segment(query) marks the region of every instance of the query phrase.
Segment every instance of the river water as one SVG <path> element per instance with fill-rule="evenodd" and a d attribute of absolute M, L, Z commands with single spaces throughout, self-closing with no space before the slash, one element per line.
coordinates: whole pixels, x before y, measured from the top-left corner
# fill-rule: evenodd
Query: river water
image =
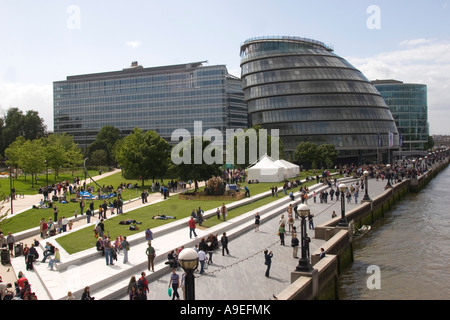
<path fill-rule="evenodd" d="M 425 299 L 444 300 L 450 300 L 450 165 L 430 181 L 428 185 L 417 194 L 410 193 L 397 204 L 381 219 L 373 225 L 369 233 L 353 241 L 354 261 L 352 265 L 344 270 L 340 277 L 339 300 L 421 300 Z"/>

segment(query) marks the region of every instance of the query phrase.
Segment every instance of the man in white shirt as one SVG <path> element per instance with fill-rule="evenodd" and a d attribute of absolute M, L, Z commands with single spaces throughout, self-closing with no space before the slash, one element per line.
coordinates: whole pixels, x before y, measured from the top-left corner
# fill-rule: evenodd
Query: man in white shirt
<path fill-rule="evenodd" d="M 68 219 L 64 216 L 62 219 L 62 232 L 66 232 L 68 223 Z"/>
<path fill-rule="evenodd" d="M 204 272 L 204 264 L 206 260 L 206 255 L 204 251 L 200 249 L 198 252 L 199 261 L 201 266 L 200 273 L 201 274 L 205 273 Z"/>

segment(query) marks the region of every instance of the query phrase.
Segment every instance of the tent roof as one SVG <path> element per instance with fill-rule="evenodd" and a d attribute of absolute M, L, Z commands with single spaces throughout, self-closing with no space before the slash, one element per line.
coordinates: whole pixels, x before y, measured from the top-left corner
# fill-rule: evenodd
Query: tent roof
<path fill-rule="evenodd" d="M 276 159 L 275 163 L 283 166 L 288 168 L 292 168 L 299 167 L 299 166 L 285 160 L 281 159 L 277 160 Z"/>
<path fill-rule="evenodd" d="M 282 166 L 278 164 L 270 157 L 267 154 L 263 156 L 252 166 L 248 168 L 250 169 L 253 168 L 278 168 L 282 167 Z"/>

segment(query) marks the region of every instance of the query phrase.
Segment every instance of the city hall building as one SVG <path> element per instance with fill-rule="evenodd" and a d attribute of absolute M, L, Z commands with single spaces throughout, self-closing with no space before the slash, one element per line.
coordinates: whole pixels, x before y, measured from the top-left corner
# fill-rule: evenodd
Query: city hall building
<path fill-rule="evenodd" d="M 187 129 L 192 135 L 194 131 L 194 121 L 201 122 L 204 131 L 210 128 L 218 129 L 223 132 L 227 129 L 245 129 L 249 125 L 247 108 L 240 78 L 229 74 L 225 65 L 207 66 L 204 61 L 177 65 L 145 68 L 134 61 L 130 67 L 119 71 L 69 76 L 66 80 L 53 82 L 54 112 L 54 133 L 69 133 L 83 149 L 95 140 L 96 135 L 103 126 L 107 125 L 117 127 L 124 136 L 131 133 L 137 126 L 144 131 L 153 130 L 170 143 L 172 132 L 177 129 Z"/>
<path fill-rule="evenodd" d="M 333 144 L 339 152 L 339 162 L 350 163 L 380 161 L 389 162 L 393 150 L 398 150 L 399 144 L 398 132 L 392 115 L 384 100 L 373 84 L 358 70 L 347 61 L 334 53 L 332 48 L 319 41 L 296 37 L 263 37 L 246 40 L 241 46 L 241 78 L 252 126 L 258 124 L 267 129 L 279 129 L 279 134 L 286 152 L 292 155 L 298 145 L 305 141 L 317 144 Z"/>

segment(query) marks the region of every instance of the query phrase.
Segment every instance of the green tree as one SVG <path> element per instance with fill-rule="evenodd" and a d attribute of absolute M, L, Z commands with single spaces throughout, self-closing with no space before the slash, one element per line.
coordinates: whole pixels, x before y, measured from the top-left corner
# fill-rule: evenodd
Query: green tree
<path fill-rule="evenodd" d="M 338 157 L 338 152 L 333 144 L 323 144 L 319 146 L 318 147 L 318 159 L 321 166 L 324 166 L 330 169 L 337 159 Z"/>
<path fill-rule="evenodd" d="M 120 144 L 120 148 L 116 152 L 116 159 L 119 165 L 123 170 L 127 179 L 132 177 L 136 178 L 141 177 L 142 182 L 142 186 L 144 186 L 144 181 L 150 179 L 163 178 L 167 172 L 169 164 L 170 152 L 170 145 L 154 131 L 146 131 L 145 133 L 139 128 L 135 128 L 132 133 L 123 139 L 123 143 Z"/>
<path fill-rule="evenodd" d="M 22 156 L 23 157 L 22 151 L 22 147 L 26 140 L 23 136 L 18 136 L 15 141 L 8 146 L 5 151 L 5 156 L 8 158 L 5 163 L 9 166 L 16 169 L 16 172 L 19 167 L 19 163 Z"/>
<path fill-rule="evenodd" d="M 2 128 L 1 132 L 2 136 L 2 148 L 0 151 L 3 154 L 5 150 L 17 137 L 22 136 L 27 140 L 32 140 L 40 138 L 45 135 L 46 127 L 44 124 L 44 120 L 40 117 L 37 111 L 29 110 L 25 114 L 17 108 L 10 108 L 2 121 Z"/>
<path fill-rule="evenodd" d="M 313 163 L 316 165 L 319 159 L 318 149 L 317 145 L 314 144 L 310 142 L 301 142 L 297 147 L 294 153 L 294 158 L 296 162 L 303 165 L 307 168 L 311 168 L 311 167 Z"/>
<path fill-rule="evenodd" d="M 74 176 L 74 172 L 75 168 L 80 166 L 83 164 L 84 158 L 83 160 L 83 155 L 80 148 L 74 144 L 66 151 L 66 163 L 68 167 L 72 169 L 72 176 Z"/>
<path fill-rule="evenodd" d="M 106 154 L 106 158 L 105 158 L 104 162 L 100 163 L 96 161 L 99 164 L 113 165 L 115 163 L 114 152 L 114 148 L 116 144 L 121 138 L 121 133 L 119 129 L 113 126 L 103 126 L 98 133 L 94 142 L 93 142 L 88 146 L 87 155 L 93 161 L 93 153 L 98 150 L 104 150 Z"/>
<path fill-rule="evenodd" d="M 79 155 L 75 155 L 74 153 L 76 149 L 79 149 L 78 145 L 73 141 L 73 137 L 65 133 L 61 134 L 54 134 L 50 135 L 43 140 L 45 148 L 45 156 L 49 167 L 53 169 L 55 175 L 55 179 L 58 177 L 60 168 L 67 165 L 71 166 L 72 160 L 68 158 L 70 154 L 71 155 L 76 157 L 74 159 L 77 163 Z"/>
<path fill-rule="evenodd" d="M 20 158 L 19 163 L 20 168 L 26 173 L 31 174 L 32 182 L 32 187 L 34 187 L 35 177 L 38 173 L 42 172 L 45 168 L 45 154 L 43 141 L 40 139 L 36 139 L 31 141 L 27 139 L 22 146 L 22 153 L 24 156 Z"/>

